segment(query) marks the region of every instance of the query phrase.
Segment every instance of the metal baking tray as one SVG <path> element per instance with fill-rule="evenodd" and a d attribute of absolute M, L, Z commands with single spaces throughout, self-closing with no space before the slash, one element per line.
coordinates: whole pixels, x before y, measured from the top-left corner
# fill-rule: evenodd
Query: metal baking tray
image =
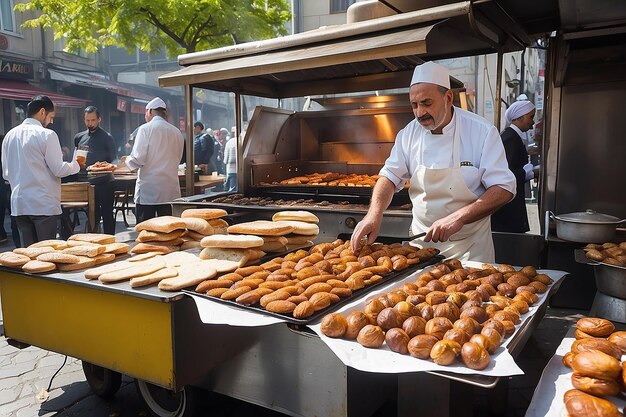
<path fill-rule="evenodd" d="M 397 279 L 403 278 L 414 272 L 439 262 L 445 258 L 441 255 L 437 255 L 427 260 L 411 266 L 403 270 L 390 273 L 384 276 L 382 280 L 358 290 L 354 291 L 350 297 L 343 298 L 338 302 L 316 312 L 311 316 L 304 319 L 297 319 L 289 314 L 276 313 L 268 311 L 257 304 L 248 306 L 239 304 L 232 300 L 226 300 L 189 290 L 182 290 L 186 293 L 222 303 L 251 311 L 258 312 L 280 318 L 289 323 L 302 325 L 306 325 L 350 302 L 351 302 L 378 287 L 386 284 Z"/>

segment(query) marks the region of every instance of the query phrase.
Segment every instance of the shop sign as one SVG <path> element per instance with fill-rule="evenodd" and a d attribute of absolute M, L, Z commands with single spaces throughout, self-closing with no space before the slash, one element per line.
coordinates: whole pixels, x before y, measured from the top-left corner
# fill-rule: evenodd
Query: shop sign
<path fill-rule="evenodd" d="M 0 56 L 0 76 L 4 78 L 21 79 L 32 79 L 34 72 L 32 63 L 23 61 L 10 60 Z"/>
<path fill-rule="evenodd" d="M 131 113 L 138 114 L 144 114 L 145 112 L 145 104 L 133 103 L 131 103 Z"/>
<path fill-rule="evenodd" d="M 122 112 L 126 112 L 127 110 L 127 106 L 128 102 L 127 101 L 120 98 L 117 98 L 117 110 Z"/>

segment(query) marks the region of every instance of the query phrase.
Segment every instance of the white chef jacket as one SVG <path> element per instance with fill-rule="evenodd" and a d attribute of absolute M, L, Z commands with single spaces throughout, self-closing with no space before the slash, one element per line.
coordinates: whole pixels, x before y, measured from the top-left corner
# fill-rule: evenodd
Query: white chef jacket
<path fill-rule="evenodd" d="M 182 156 L 184 139 L 180 131 L 160 116 L 154 116 L 152 120 L 138 128 L 132 152 L 125 161 L 130 170 L 138 170 L 138 177 L 136 183 L 134 198 L 135 203 L 146 205 L 158 205 L 168 203 L 181 196 L 178 174 L 178 166 Z"/>
<path fill-rule="evenodd" d="M 496 128 L 485 119 L 473 113 L 454 107 L 454 113 L 451 122 L 444 127 L 442 135 L 435 135 L 423 127 L 414 119 L 398 132 L 393 148 L 380 173 L 394 183 L 397 191 L 404 187 L 405 181 L 409 180 L 419 164 L 431 168 L 452 168 L 453 136 L 457 123 L 460 130 L 460 162 L 462 174 L 468 189 L 479 197 L 490 187 L 496 185 L 515 195 L 516 191 L 515 177 L 509 169 L 503 145 Z"/>
<path fill-rule="evenodd" d="M 39 215 L 48 216 L 61 214 L 61 178 L 79 172 L 80 166 L 76 161 L 64 162 L 58 136 L 54 131 L 43 127 L 37 119 L 27 118 L 20 125 L 8 131 L 2 144 L 2 156 L 3 178 L 9 181 L 12 190 L 11 205 L 11 212 L 12 216 L 29 215 Z"/>

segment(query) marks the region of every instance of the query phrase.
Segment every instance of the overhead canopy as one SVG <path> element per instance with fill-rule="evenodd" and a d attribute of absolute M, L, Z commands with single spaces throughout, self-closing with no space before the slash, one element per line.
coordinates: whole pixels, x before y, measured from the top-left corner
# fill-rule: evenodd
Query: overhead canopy
<path fill-rule="evenodd" d="M 523 32 L 504 14 L 496 19 L 481 19 L 481 14 L 474 11 L 468 1 L 355 23 L 328 27 L 269 40 L 238 45 L 179 56 L 179 63 L 186 68 L 159 77 L 160 86 L 190 85 L 197 87 L 266 97 L 281 98 L 320 94 L 342 93 L 408 87 L 413 68 L 426 60 L 493 52 L 496 48 L 504 51 L 522 48 L 528 40 Z M 497 20 L 500 26 L 494 26 L 492 20 Z"/>
<path fill-rule="evenodd" d="M 48 69 L 51 79 L 89 87 L 103 89 L 113 93 L 127 97 L 145 100 L 149 100 L 153 97 L 151 96 L 135 90 L 125 85 L 96 74 L 72 70 L 54 69 L 50 68 Z"/>
<path fill-rule="evenodd" d="M 34 96 L 41 95 L 45 95 L 49 97 L 57 107 L 67 107 L 82 108 L 86 106 L 87 101 L 85 100 L 45 90 L 31 85 L 25 82 L 12 81 L 4 80 L 0 80 L 0 98 L 13 100 L 30 101 Z"/>

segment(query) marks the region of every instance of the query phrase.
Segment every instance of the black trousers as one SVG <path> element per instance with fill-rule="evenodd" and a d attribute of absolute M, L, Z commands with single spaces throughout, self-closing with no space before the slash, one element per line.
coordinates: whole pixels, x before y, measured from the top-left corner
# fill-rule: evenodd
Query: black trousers
<path fill-rule="evenodd" d="M 95 213 L 96 225 L 90 225 L 94 230 L 99 223 L 101 218 L 103 223 L 103 233 L 108 234 L 115 234 L 115 221 L 113 213 L 114 199 L 114 181 L 110 181 L 95 185 L 95 204 L 96 202 Z"/>
<path fill-rule="evenodd" d="M 136 204 L 136 220 L 138 224 L 144 221 L 155 217 L 164 216 L 172 216 L 172 208 L 170 204 L 154 205 L 150 205 Z"/>
<path fill-rule="evenodd" d="M 56 239 L 57 229 L 57 224 L 59 216 L 53 215 L 48 216 L 38 215 L 23 215 L 19 216 L 16 216 L 16 221 L 23 247 L 27 247 L 34 243 L 44 240 Z"/>

